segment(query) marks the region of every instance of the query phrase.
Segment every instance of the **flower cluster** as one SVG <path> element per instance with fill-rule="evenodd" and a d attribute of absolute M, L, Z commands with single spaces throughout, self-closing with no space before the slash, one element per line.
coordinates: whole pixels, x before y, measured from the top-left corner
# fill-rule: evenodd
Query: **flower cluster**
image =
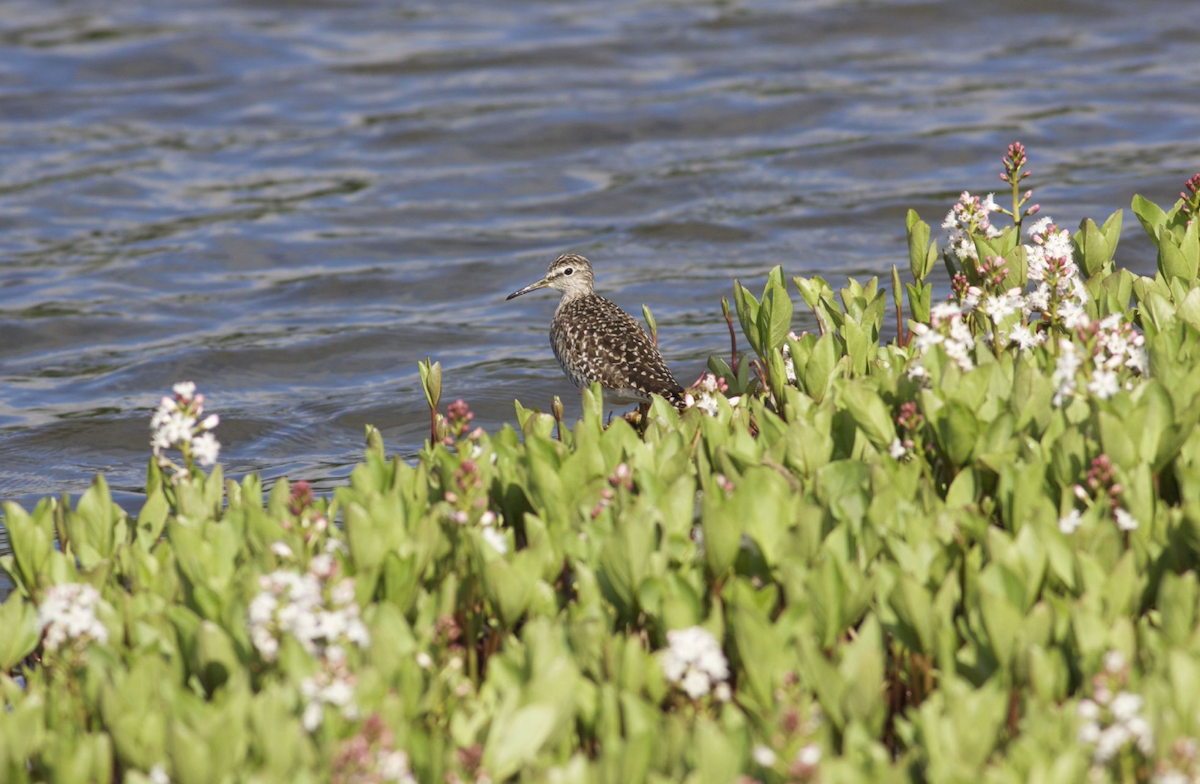
<path fill-rule="evenodd" d="M 791 357 L 790 346 L 790 341 L 799 340 L 801 336 L 797 336 L 794 331 L 789 331 L 787 340 L 782 347 L 782 356 L 787 380 L 789 384 L 797 384 L 797 375 L 793 358 Z"/>
<path fill-rule="evenodd" d="M 174 396 L 164 396 L 151 419 L 151 444 L 155 456 L 166 465 L 170 465 L 163 453 L 170 448 L 178 448 L 183 454 L 187 464 L 194 460 L 203 466 L 213 465 L 217 460 L 220 444 L 211 432 L 220 422 L 216 413 L 203 418 L 204 405 L 204 395 L 196 393 L 196 385 L 192 382 L 180 382 L 173 386 Z"/>
<path fill-rule="evenodd" d="M 474 418 L 474 413 L 470 411 L 469 406 L 463 399 L 457 399 L 447 407 L 447 414 L 443 421 L 446 431 L 442 442 L 447 446 L 453 446 L 456 441 L 464 436 L 468 431 L 470 424 Z"/>
<path fill-rule="evenodd" d="M 668 681 L 678 685 L 694 700 L 712 693 L 720 699 L 728 698 L 728 686 L 725 682 L 729 676 L 728 663 L 720 645 L 710 632 L 698 625 L 687 629 L 668 631 L 666 635 L 669 647 L 663 652 L 661 662 L 664 674 Z"/>
<path fill-rule="evenodd" d="M 718 403 L 718 395 L 722 396 L 729 390 L 724 378 L 717 378 L 713 373 L 705 373 L 690 389 L 684 396 L 684 409 L 695 407 L 712 417 L 717 416 L 719 410 Z M 736 406 L 739 401 L 739 397 L 728 398 L 729 406 Z"/>
<path fill-rule="evenodd" d="M 1047 216 L 1032 224 L 1028 230 L 1031 244 L 1025 245 L 1028 279 L 1038 285 L 1028 298 L 1028 307 L 1041 313 L 1053 325 L 1072 330 L 1088 322 L 1084 307 L 1088 300 L 1088 294 L 1078 267 L 1073 257 L 1073 245 L 1069 231 L 1060 228 Z"/>
<path fill-rule="evenodd" d="M 484 540 L 501 554 L 507 553 L 508 549 L 507 541 L 500 529 L 501 518 L 494 512 L 487 508 L 488 502 L 486 480 L 479 463 L 473 457 L 463 461 L 454 472 L 454 489 L 448 490 L 443 495 L 445 502 L 455 507 L 448 512 L 449 521 L 460 526 L 468 526 L 474 519 L 480 527 L 480 532 Z M 474 450 L 471 455 L 477 456 L 482 454 L 482 449 L 477 444 Z"/>
<path fill-rule="evenodd" d="M 1115 470 L 1107 454 L 1102 454 L 1092 460 L 1086 479 L 1086 485 L 1076 485 L 1073 493 L 1089 507 L 1100 501 L 1112 510 L 1113 517 L 1118 528 L 1126 532 L 1136 530 L 1139 524 L 1136 518 L 1129 512 L 1119 506 L 1124 487 L 1115 480 Z M 1059 528 L 1064 534 L 1071 535 L 1082 525 L 1082 513 L 1077 509 L 1073 509 L 1059 521 Z"/>
<path fill-rule="evenodd" d="M 311 484 L 304 480 L 299 480 L 291 485 L 288 506 L 288 516 L 280 521 L 284 530 L 297 530 L 307 545 L 313 542 L 330 530 L 329 520 L 321 506 L 315 502 L 315 497 Z M 276 542 L 271 549 L 283 557 L 290 558 L 291 552 L 287 545 L 281 542 Z M 330 551 L 344 545 L 336 540 L 331 539 L 325 542 L 326 548 Z"/>
<path fill-rule="evenodd" d="M 365 719 L 360 733 L 341 743 L 333 760 L 333 771 L 331 781 L 335 784 L 384 784 L 391 781 L 400 784 L 418 784 L 409 767 L 409 759 L 405 751 L 394 749 L 394 735 L 376 714 Z"/>
<path fill-rule="evenodd" d="M 1094 747 L 1092 755 L 1093 766 L 1104 767 L 1117 758 L 1121 751 L 1132 744 L 1144 756 L 1150 756 L 1154 750 L 1153 734 L 1150 725 L 1142 715 L 1143 699 L 1140 695 L 1124 690 L 1129 671 L 1123 655 L 1113 650 L 1106 655 L 1102 672 L 1093 678 L 1093 698 L 1080 700 L 1077 713 L 1082 722 L 1077 739 L 1083 744 Z"/>
<path fill-rule="evenodd" d="M 963 371 L 969 371 L 975 367 L 971 354 L 975 346 L 975 338 L 964 317 L 969 311 L 951 301 L 935 305 L 931 310 L 931 324 L 913 324 L 913 343 L 919 354 L 918 360 L 909 370 L 909 378 L 925 377 L 926 371 L 920 359 L 935 346 L 940 345 L 947 355 L 956 362 Z"/>
<path fill-rule="evenodd" d="M 300 685 L 301 694 L 308 701 L 302 716 L 301 722 L 306 731 L 313 732 L 323 723 L 325 705 L 340 709 L 345 719 L 354 720 L 358 715 L 358 710 L 353 701 L 356 679 L 346 666 L 344 649 L 331 645 L 324 660 L 322 668 L 303 680 Z"/>
<path fill-rule="evenodd" d="M 1196 174 L 1185 182 L 1185 190 L 1180 192 L 1179 196 L 1184 202 L 1181 208 L 1182 212 L 1190 217 L 1187 222 L 1189 226 L 1200 212 L 1200 173 Z"/>
<path fill-rule="evenodd" d="M 916 439 L 918 439 L 923 418 L 917 409 L 916 402 L 909 401 L 901 404 L 900 413 L 895 420 L 897 425 L 904 434 L 904 438 L 897 436 L 889 446 L 889 453 L 893 459 L 900 460 L 906 457 L 917 445 Z"/>
<path fill-rule="evenodd" d="M 596 519 L 603 510 L 611 505 L 615 498 L 615 491 L 620 490 L 631 491 L 635 488 L 631 470 L 626 462 L 622 462 L 617 465 L 612 474 L 609 475 L 607 481 L 610 486 L 601 490 L 601 499 L 593 509 L 591 513 L 592 519 Z"/>
<path fill-rule="evenodd" d="M 265 661 L 275 661 L 283 635 L 294 637 L 311 656 L 322 657 L 331 646 L 341 647 L 352 644 L 364 648 L 369 644 L 369 633 L 359 617 L 359 609 L 354 600 L 354 581 L 350 578 L 335 580 L 337 562 L 329 553 L 312 557 L 307 572 L 277 571 L 259 578 L 261 589 L 249 606 L 249 620 L 252 641 Z"/>
<path fill-rule="evenodd" d="M 950 251 L 961 261 L 979 259 L 971 234 L 979 234 L 991 238 L 999 236 L 1001 232 L 990 222 L 990 214 L 1001 210 L 994 200 L 994 194 L 989 194 L 984 200 L 963 190 L 958 202 L 951 208 L 942 224 L 942 228 L 948 230 Z"/>
<path fill-rule="evenodd" d="M 1125 371 L 1142 376 L 1148 373 L 1149 365 L 1144 336 L 1120 315 L 1113 314 L 1093 323 L 1084 314 L 1075 325 L 1075 341 L 1063 338 L 1058 342 L 1060 350 L 1052 380 L 1056 387 L 1053 405 L 1062 406 L 1077 393 L 1080 372 L 1086 379 L 1086 389 L 1093 397 L 1103 400 L 1116 395 L 1122 388 L 1133 389 L 1133 380 L 1127 380 L 1122 384 L 1120 376 Z"/>
<path fill-rule="evenodd" d="M 1155 774 L 1151 780 L 1152 784 L 1200 784 L 1200 743 L 1195 738 L 1181 737 L 1174 742 L 1168 754 L 1157 761 Z"/>
<path fill-rule="evenodd" d="M 249 606 L 249 623 L 252 642 L 265 661 L 276 661 L 284 636 L 290 636 L 321 663 L 320 670 L 301 683 L 301 690 L 308 702 L 302 720 L 305 728 L 311 732 L 321 724 L 325 704 L 339 707 L 347 718 L 355 718 L 356 709 L 352 702 L 354 678 L 347 668 L 346 651 L 351 645 L 366 649 L 370 641 L 369 633 L 359 616 L 359 609 L 354 599 L 354 583 L 351 578 L 335 579 L 338 567 L 334 557 L 325 553 L 312 557 L 307 572 L 277 571 L 259 578 L 261 589 Z"/>
<path fill-rule="evenodd" d="M 779 708 L 769 726 L 765 727 L 764 741 L 751 748 L 751 760 L 768 774 L 767 780 L 785 780 L 792 784 L 808 784 L 819 780 L 819 767 L 822 756 L 822 747 L 816 736 L 823 721 L 820 705 L 805 693 L 796 672 L 785 672 L 780 687 L 775 688 L 773 696 L 775 703 Z M 758 780 L 744 775 L 736 784 L 754 784 Z"/>
<path fill-rule="evenodd" d="M 502 555 L 508 552 L 507 540 L 497 524 L 500 520 L 499 516 L 490 510 L 484 512 L 480 517 L 481 536 L 492 548 Z"/>
<path fill-rule="evenodd" d="M 38 619 L 44 635 L 43 644 L 46 651 L 55 651 L 70 643 L 82 649 L 91 641 L 104 644 L 108 641 L 108 630 L 96 616 L 96 610 L 101 600 L 99 592 L 91 585 L 71 583 L 51 586 L 47 589 L 38 604 Z"/>

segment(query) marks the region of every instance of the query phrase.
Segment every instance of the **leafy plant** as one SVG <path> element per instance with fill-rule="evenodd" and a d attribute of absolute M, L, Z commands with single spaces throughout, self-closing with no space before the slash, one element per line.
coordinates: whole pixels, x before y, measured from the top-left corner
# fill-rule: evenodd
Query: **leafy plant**
<path fill-rule="evenodd" d="M 587 390 L 578 422 L 516 405 L 516 425 L 485 433 L 461 399 L 440 412 L 441 364 L 421 363 L 432 433 L 413 464 L 388 456 L 378 430 L 368 427 L 364 460 L 327 498 L 302 481 L 227 480 L 213 465 L 216 420 L 201 419 L 195 385 L 182 385 L 160 405 L 143 509 L 131 517 L 114 504 L 102 478 L 80 499 L 3 506 L 12 553 L 0 561 L 15 587 L 0 611 L 0 781 L 253 782 L 394 781 L 713 782 L 1191 781 L 1200 774 L 1200 302 L 1196 178 L 1170 212 L 1135 197 L 1132 209 L 1158 247 L 1158 274 L 1142 278 L 1115 265 L 1122 212 L 1071 233 L 1032 215 L 1024 149 L 1014 144 L 1004 159 L 1013 208 L 965 192 L 947 217 L 944 244 L 914 212 L 908 214 L 908 319 L 900 309 L 900 272 L 890 282 L 898 326 L 886 344 L 888 295 L 876 279 L 835 288 L 821 277 L 792 279 L 817 331 L 798 334 L 783 267 L 772 269 L 759 297 L 738 282 L 722 311 L 731 332 L 730 361 L 714 356 L 683 412 L 656 400 L 635 428 L 619 417 L 606 426 L 599 388 Z M 734 315 L 754 354 L 738 357 Z M 952 277 L 933 279 L 939 253 Z"/>

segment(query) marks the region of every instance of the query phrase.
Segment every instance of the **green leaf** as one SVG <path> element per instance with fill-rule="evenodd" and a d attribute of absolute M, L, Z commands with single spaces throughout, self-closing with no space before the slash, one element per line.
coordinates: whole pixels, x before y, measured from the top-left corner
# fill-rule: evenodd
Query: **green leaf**
<path fill-rule="evenodd" d="M 878 394 L 868 386 L 865 380 L 860 379 L 843 387 L 840 392 L 840 397 L 857 425 L 876 448 L 882 451 L 887 449 L 896 436 L 892 415 Z"/>
<path fill-rule="evenodd" d="M 819 402 L 823 399 L 829 387 L 835 366 L 842 355 L 835 336 L 827 333 L 819 338 L 814 346 L 807 362 L 803 368 L 797 368 L 799 377 L 803 383 L 805 391 L 815 400 Z"/>
<path fill-rule="evenodd" d="M 757 317 L 757 325 L 760 337 L 759 356 L 764 356 L 771 351 L 781 349 L 791 328 L 791 322 L 794 308 L 784 286 L 776 281 L 781 280 L 782 272 L 778 266 L 774 271 L 764 293 Z"/>
<path fill-rule="evenodd" d="M 842 326 L 842 331 L 846 344 L 847 354 L 851 359 L 852 372 L 856 375 L 865 375 L 869 361 L 874 357 L 874 349 L 878 347 L 872 340 L 868 332 L 851 321 L 846 321 Z"/>
<path fill-rule="evenodd" d="M 906 284 L 911 318 L 914 322 L 929 324 L 930 318 L 932 291 L 932 284 L 926 283 L 917 288 L 912 284 Z"/>
<path fill-rule="evenodd" d="M 762 355 L 762 348 L 760 340 L 761 333 L 758 328 L 758 321 L 760 304 L 752 294 L 735 279 L 734 284 L 734 299 L 737 315 L 744 335 L 758 354 Z"/>
<path fill-rule="evenodd" d="M 1081 222 L 1080 229 L 1074 239 L 1077 255 L 1081 262 L 1087 277 L 1092 277 L 1102 272 L 1112 257 L 1112 251 L 1105 236 L 1101 232 L 1098 226 L 1089 218 Z"/>
<path fill-rule="evenodd" d="M 979 436 L 980 429 L 977 419 L 970 409 L 955 400 L 944 405 L 938 412 L 934 422 L 937 438 L 948 459 L 956 466 L 962 466 L 966 464 L 972 453 Z"/>
<path fill-rule="evenodd" d="M 1160 207 L 1139 195 L 1134 195 L 1132 202 L 1132 209 L 1141 224 L 1153 243 L 1157 247 L 1160 243 L 1158 229 L 1166 223 L 1167 218 L 1166 214 Z"/>
<path fill-rule="evenodd" d="M 558 712 L 553 706 L 542 704 L 532 704 L 521 709 L 491 728 L 484 751 L 484 764 L 495 780 L 502 781 L 516 773 L 525 765 L 533 761 L 538 752 L 558 723 Z"/>
<path fill-rule="evenodd" d="M 3 632 L 0 636 L 0 673 L 7 673 L 34 651 L 41 639 L 41 631 L 37 611 L 18 593 L 14 591 L 0 607 L 0 628 Z"/>
<path fill-rule="evenodd" d="M 1158 226 L 1158 271 L 1168 281 L 1177 278 L 1189 286 L 1196 281 L 1197 270 L 1196 264 L 1190 262 L 1189 258 L 1177 243 L 1170 229 L 1164 226 Z"/>
<path fill-rule="evenodd" d="M 919 219 L 915 211 L 909 210 L 907 221 L 908 225 L 907 236 L 910 264 L 910 271 L 915 282 L 922 282 L 929 272 L 929 247 L 930 229 L 929 225 Z"/>

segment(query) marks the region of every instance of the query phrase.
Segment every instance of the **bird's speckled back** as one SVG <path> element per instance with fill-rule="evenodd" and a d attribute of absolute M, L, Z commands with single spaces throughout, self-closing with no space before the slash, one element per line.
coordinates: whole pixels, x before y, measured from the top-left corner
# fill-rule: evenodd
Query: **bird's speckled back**
<path fill-rule="evenodd" d="M 564 297 L 552 320 L 550 335 L 553 351 L 565 373 L 578 388 L 592 381 L 598 381 L 612 399 L 619 402 L 649 402 L 651 394 L 658 394 L 673 402 L 682 401 L 683 391 L 648 334 L 636 320 L 609 300 L 593 293 L 568 299 Z"/>

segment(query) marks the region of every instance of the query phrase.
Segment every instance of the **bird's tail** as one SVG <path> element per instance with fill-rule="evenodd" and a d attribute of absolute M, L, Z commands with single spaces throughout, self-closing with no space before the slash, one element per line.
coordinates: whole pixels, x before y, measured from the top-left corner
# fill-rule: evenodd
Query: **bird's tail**
<path fill-rule="evenodd" d="M 687 406 L 687 400 L 688 394 L 686 390 L 681 387 L 675 387 L 677 388 L 665 390 L 659 394 L 678 410 L 683 411 Z"/>

